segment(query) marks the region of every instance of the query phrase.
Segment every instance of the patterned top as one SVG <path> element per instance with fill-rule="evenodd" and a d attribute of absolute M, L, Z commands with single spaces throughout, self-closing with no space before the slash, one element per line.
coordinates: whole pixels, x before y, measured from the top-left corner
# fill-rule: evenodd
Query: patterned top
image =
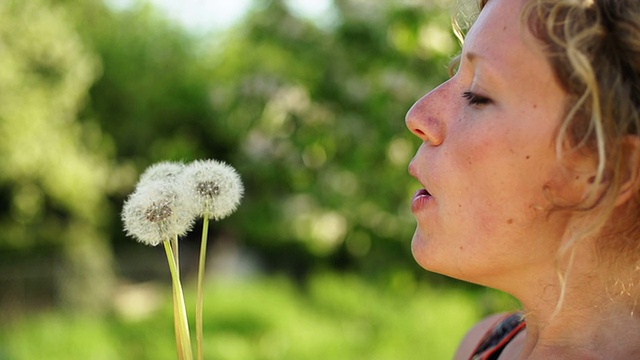
<path fill-rule="evenodd" d="M 515 313 L 507 316 L 491 328 L 485 335 L 469 360 L 494 360 L 498 359 L 503 350 L 514 337 L 522 330 L 526 327 L 523 314 Z"/>

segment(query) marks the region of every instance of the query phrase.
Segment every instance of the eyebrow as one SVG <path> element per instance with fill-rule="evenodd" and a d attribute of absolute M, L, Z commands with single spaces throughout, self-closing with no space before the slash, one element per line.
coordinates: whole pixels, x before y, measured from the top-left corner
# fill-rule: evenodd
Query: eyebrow
<path fill-rule="evenodd" d="M 483 69 L 482 73 L 484 78 L 488 81 L 494 82 L 496 84 L 501 82 L 502 74 L 496 66 L 496 65 L 488 61 L 482 61 L 482 65 L 480 65 Z M 479 67 L 477 60 L 481 59 L 482 60 L 487 59 L 484 55 L 473 51 L 469 51 L 464 54 L 465 58 L 469 64 L 474 64 Z"/>

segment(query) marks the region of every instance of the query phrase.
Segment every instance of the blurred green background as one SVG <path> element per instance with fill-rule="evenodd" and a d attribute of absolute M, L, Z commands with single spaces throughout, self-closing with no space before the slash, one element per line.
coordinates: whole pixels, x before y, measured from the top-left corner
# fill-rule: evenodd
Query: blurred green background
<path fill-rule="evenodd" d="M 329 0 L 324 11 L 311 14 L 299 11 L 302 1 L 254 0 L 240 18 L 225 27 L 193 28 L 177 22 L 153 3 L 140 1 L 58 0 L 1 0 L 0 5 L 0 360 L 43 359 L 175 359 L 168 270 L 162 248 L 148 248 L 124 236 L 118 212 L 144 168 L 158 161 L 215 158 L 236 167 L 247 187 L 243 203 L 235 215 L 211 225 L 210 234 L 205 330 L 207 359 L 449 359 L 467 328 L 487 313 L 517 307 L 512 299 L 500 293 L 453 281 L 420 269 L 411 257 L 409 244 L 415 224 L 408 202 L 419 185 L 408 176 L 406 166 L 420 143 L 404 127 L 404 114 L 416 99 L 445 79 L 447 63 L 459 47 L 449 28 L 456 4 L 445 0 Z M 194 275 L 199 241 L 199 231 L 182 240 L 182 267 L 189 304 L 193 304 Z"/>

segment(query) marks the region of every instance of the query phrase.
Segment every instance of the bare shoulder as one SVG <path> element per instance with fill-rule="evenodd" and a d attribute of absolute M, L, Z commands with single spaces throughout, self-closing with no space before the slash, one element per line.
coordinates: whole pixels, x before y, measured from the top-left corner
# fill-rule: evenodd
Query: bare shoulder
<path fill-rule="evenodd" d="M 510 313 L 499 313 L 486 317 L 469 330 L 463 339 L 455 355 L 454 360 L 469 360 L 472 354 L 485 334 L 502 319 Z"/>

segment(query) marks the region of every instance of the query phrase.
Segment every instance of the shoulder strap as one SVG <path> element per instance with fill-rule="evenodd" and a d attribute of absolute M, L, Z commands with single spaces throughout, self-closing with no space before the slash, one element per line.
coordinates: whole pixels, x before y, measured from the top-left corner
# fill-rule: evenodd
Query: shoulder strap
<path fill-rule="evenodd" d="M 500 321 L 489 330 L 485 335 L 476 349 L 473 353 L 471 360 L 494 360 L 498 358 L 502 351 L 511 340 L 522 330 L 526 327 L 523 315 L 519 313 L 515 313 L 507 316 Z"/>

